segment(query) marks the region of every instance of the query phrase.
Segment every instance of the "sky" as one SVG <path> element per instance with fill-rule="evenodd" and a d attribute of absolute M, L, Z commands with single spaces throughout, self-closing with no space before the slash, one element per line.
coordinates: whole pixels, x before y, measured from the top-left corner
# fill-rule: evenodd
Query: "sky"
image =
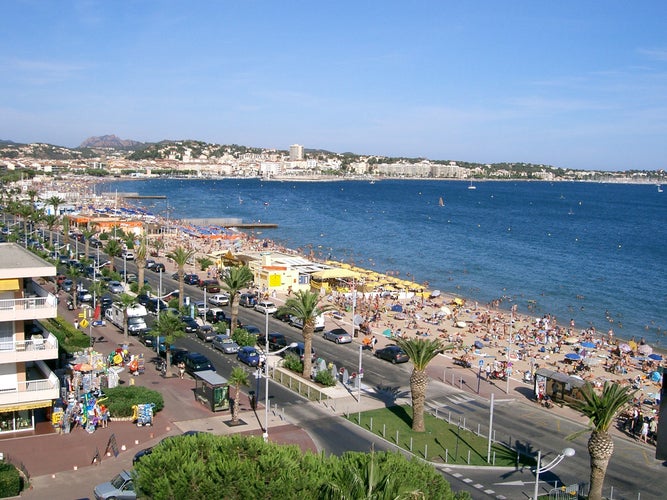
<path fill-rule="evenodd" d="M 0 38 L 0 139 L 24 143 L 41 142 L 76 148 L 88 137 L 110 134 L 143 142 L 186 139 L 286 150 L 292 144 L 334 152 L 488 163 L 524 162 L 587 170 L 655 170 L 667 168 L 667 3 L 663 0 L 598 0 L 546 2 L 531 0 L 316 1 L 278 0 L 116 0 L 9 0 L 2 3 L 3 29 Z"/>

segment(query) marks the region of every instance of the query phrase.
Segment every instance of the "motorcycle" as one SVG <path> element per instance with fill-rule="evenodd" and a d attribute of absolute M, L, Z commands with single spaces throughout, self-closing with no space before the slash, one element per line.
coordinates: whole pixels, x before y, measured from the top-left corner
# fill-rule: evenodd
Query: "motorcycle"
<path fill-rule="evenodd" d="M 72 300 L 68 300 L 67 303 L 67 309 L 71 311 L 72 310 L 74 310 L 74 305 Z"/>
<path fill-rule="evenodd" d="M 506 376 L 504 372 L 505 371 L 501 371 L 495 370 L 490 373 L 490 379 L 495 380 L 500 380 L 504 381 L 506 380 Z"/>

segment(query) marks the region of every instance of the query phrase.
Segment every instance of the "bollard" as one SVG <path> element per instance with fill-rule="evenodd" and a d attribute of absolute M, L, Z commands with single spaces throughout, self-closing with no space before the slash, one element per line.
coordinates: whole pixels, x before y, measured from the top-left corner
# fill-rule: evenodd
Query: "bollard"
<path fill-rule="evenodd" d="M 448 463 L 448 449 L 445 449 L 445 463 Z"/>
<path fill-rule="evenodd" d="M 470 465 L 470 460 L 471 452 L 469 448 L 468 452 L 467 461 L 468 465 Z"/>
<path fill-rule="evenodd" d="M 361 416 L 359 411 L 358 413 L 358 425 L 362 426 L 361 425 Z"/>
<path fill-rule="evenodd" d="M 448 416 L 448 422 L 451 426 L 451 411 L 449 411 Z"/>
<path fill-rule="evenodd" d="M 383 428 L 382 435 L 384 439 L 386 436 L 386 424 L 383 424 Z"/>
<path fill-rule="evenodd" d="M 398 446 L 399 440 L 399 432 L 397 429 L 396 434 L 396 441 L 395 441 Z"/>
<path fill-rule="evenodd" d="M 438 409 L 436 406 L 435 411 L 435 417 L 437 420 L 438 416 Z"/>
<path fill-rule="evenodd" d="M 477 435 L 478 436 L 480 436 L 480 425 L 478 422 Z"/>
<path fill-rule="evenodd" d="M 495 465 L 495 457 L 496 453 L 494 450 L 492 457 L 492 465 L 496 466 Z"/>
<path fill-rule="evenodd" d="M 424 459 L 427 460 L 428 458 L 428 452 L 427 454 L 428 449 L 428 445 L 426 444 L 425 443 L 424 455 Z"/>
<path fill-rule="evenodd" d="M 370 417 L 370 430 L 372 433 L 373 429 L 373 417 Z"/>
<path fill-rule="evenodd" d="M 410 437 L 410 442 L 409 449 L 412 453 L 413 449 L 413 437 Z"/>
<path fill-rule="evenodd" d="M 462 426 L 465 431 L 466 429 L 466 419 L 464 416 L 463 421 L 463 426 Z"/>

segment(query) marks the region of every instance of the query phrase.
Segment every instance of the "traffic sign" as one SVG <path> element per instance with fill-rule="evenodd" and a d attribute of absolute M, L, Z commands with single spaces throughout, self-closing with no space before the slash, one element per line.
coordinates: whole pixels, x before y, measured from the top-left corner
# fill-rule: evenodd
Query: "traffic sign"
<path fill-rule="evenodd" d="M 80 325 L 82 328 L 86 328 L 89 324 L 88 320 L 84 318 L 84 319 L 81 320 Z"/>
<path fill-rule="evenodd" d="M 479 365 L 481 368 L 484 364 L 484 361 L 485 360 L 481 359 L 479 361 Z"/>

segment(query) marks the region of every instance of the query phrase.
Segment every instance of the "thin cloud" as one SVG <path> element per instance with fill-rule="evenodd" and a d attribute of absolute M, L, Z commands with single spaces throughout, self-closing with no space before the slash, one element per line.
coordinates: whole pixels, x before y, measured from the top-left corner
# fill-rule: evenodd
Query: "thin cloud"
<path fill-rule="evenodd" d="M 45 84 L 66 81 L 82 73 L 86 68 L 81 65 L 40 60 L 20 59 L 6 59 L 0 62 L 0 66 L 5 74 L 9 76 L 12 75 L 15 80 L 19 80 L 24 83 L 37 84 Z"/>
<path fill-rule="evenodd" d="M 667 48 L 656 48 L 654 49 L 638 49 L 638 53 L 650 59 L 660 61 L 667 61 Z"/>

